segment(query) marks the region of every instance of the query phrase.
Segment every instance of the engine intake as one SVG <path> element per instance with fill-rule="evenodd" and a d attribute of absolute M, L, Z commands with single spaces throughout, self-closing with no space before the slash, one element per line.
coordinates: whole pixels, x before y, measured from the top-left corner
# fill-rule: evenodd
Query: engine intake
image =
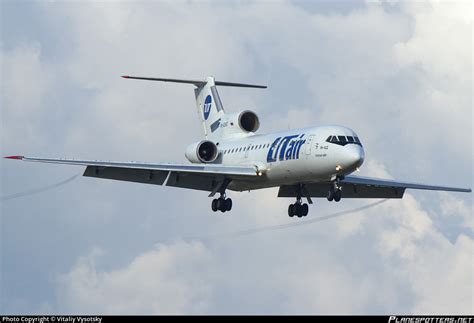
<path fill-rule="evenodd" d="M 185 155 L 188 160 L 193 163 L 209 163 L 213 162 L 217 159 L 218 155 L 218 149 L 216 145 L 211 141 L 206 140 L 190 145 L 186 150 Z"/>
<path fill-rule="evenodd" d="M 249 110 L 240 113 L 239 116 L 238 123 L 241 129 L 247 132 L 256 132 L 259 128 L 260 124 L 258 116 L 253 112 Z"/>

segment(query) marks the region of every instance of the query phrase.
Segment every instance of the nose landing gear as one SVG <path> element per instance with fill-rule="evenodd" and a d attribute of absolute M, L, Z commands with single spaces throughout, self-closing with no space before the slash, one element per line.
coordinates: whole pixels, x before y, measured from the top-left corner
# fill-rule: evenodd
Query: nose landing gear
<path fill-rule="evenodd" d="M 342 189 L 339 183 L 340 178 L 337 178 L 333 183 L 331 186 L 330 190 L 328 191 L 327 198 L 328 201 L 333 201 L 338 202 L 341 200 L 342 194 Z"/>

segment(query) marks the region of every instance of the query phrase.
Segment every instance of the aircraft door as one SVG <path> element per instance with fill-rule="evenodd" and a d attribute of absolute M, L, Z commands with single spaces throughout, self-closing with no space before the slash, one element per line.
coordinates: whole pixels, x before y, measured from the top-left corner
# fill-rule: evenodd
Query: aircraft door
<path fill-rule="evenodd" d="M 305 144 L 305 153 L 308 158 L 311 155 L 314 139 L 315 136 L 314 135 L 310 135 L 307 140 Z"/>

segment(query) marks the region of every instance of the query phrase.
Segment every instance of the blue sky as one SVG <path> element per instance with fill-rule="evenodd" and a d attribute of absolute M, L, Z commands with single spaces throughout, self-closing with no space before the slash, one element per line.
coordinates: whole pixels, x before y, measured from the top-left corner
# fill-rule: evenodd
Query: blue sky
<path fill-rule="evenodd" d="M 468 2 L 356 2 L 252 1 L 219 3 L 203 1 L 71 2 L 2 1 L 1 6 L 1 86 L 2 154 L 159 162 L 184 162 L 184 148 L 201 137 L 192 89 L 186 86 L 127 81 L 118 77 L 124 74 L 162 77 L 203 78 L 211 74 L 219 80 L 268 84 L 268 90 L 219 89 L 227 112 L 250 108 L 259 114 L 263 132 L 321 124 L 342 124 L 356 130 L 364 144 L 367 157 L 360 174 L 419 182 L 472 188 L 472 4 Z M 210 212 L 210 200 L 205 193 L 79 177 L 66 185 L 43 193 L 1 202 L 1 313 L 287 313 L 291 314 L 404 313 L 473 313 L 474 231 L 471 194 L 407 191 L 403 200 L 390 201 L 353 215 L 284 230 L 220 239 L 186 239 L 290 222 L 285 212 L 290 200 L 276 198 L 276 190 L 229 194 L 235 202 L 232 212 L 219 216 Z M 84 170 L 75 167 L 30 164 L 1 160 L 1 192 L 3 196 L 59 182 Z M 342 201 L 339 205 L 319 199 L 310 211 L 308 219 L 362 206 L 371 201 Z"/>

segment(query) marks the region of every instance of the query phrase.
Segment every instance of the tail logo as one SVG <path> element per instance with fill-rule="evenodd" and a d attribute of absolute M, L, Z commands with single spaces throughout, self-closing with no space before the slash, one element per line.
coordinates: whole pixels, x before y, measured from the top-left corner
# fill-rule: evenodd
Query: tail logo
<path fill-rule="evenodd" d="M 208 95 L 205 100 L 204 105 L 203 111 L 204 115 L 204 119 L 207 120 L 209 116 L 211 110 L 212 104 L 212 99 L 211 95 Z"/>

